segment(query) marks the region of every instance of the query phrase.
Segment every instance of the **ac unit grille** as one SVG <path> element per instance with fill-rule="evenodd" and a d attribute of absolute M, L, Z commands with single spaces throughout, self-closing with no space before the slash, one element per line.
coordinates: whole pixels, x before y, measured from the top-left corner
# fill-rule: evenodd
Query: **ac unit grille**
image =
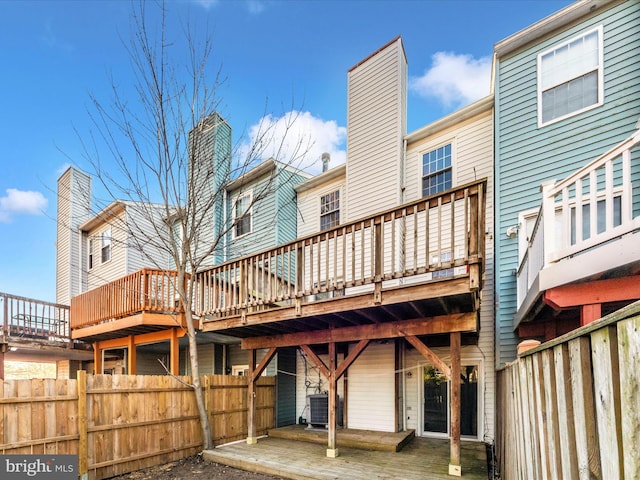
<path fill-rule="evenodd" d="M 325 394 L 308 395 L 309 409 L 309 419 L 308 423 L 314 426 L 318 426 L 327 427 L 328 423 L 328 395 Z"/>

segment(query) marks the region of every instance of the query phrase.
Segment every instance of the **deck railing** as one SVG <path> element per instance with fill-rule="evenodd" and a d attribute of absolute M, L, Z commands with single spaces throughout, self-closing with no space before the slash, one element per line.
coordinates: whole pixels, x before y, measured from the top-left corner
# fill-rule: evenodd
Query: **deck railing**
<path fill-rule="evenodd" d="M 183 312 L 177 291 L 177 272 L 151 269 L 143 269 L 71 298 L 71 329 L 80 328 L 141 313 L 157 313 L 174 314 Z"/>
<path fill-rule="evenodd" d="M 5 293 L 0 293 L 0 323 L 2 327 L 2 336 L 5 342 L 8 337 L 63 342 L 70 342 L 69 319 L 69 306 L 47 302 L 13 295 Z"/>
<path fill-rule="evenodd" d="M 640 157 L 636 149 L 640 142 L 640 130 L 614 148 L 559 183 L 552 182 L 542 185 L 542 202 L 526 245 L 526 251 L 518 255 L 522 259 L 517 272 L 518 292 L 518 308 L 522 305 L 527 293 L 541 270 L 549 265 L 579 254 L 640 228 L 640 208 L 633 205 L 640 201 L 640 188 L 632 180 L 632 174 L 640 163 Z"/>
<path fill-rule="evenodd" d="M 214 319 L 321 300 L 381 288 L 383 282 L 390 286 L 411 281 L 434 281 L 452 276 L 461 271 L 466 274 L 469 268 L 482 268 L 484 252 L 485 205 L 486 180 L 481 180 L 377 214 L 367 218 L 345 224 L 256 254 L 233 260 L 198 273 L 199 297 L 194 303 L 199 315 Z"/>

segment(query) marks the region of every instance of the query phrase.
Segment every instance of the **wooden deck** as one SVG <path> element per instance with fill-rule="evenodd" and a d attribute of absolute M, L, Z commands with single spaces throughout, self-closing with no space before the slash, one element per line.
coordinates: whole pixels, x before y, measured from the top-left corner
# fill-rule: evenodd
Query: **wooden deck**
<path fill-rule="evenodd" d="M 337 443 L 342 447 L 350 447 L 368 450 L 395 452 L 399 451 L 415 437 L 415 431 L 411 430 L 400 432 L 380 432 L 367 430 L 347 429 L 338 429 L 337 434 Z M 291 425 L 283 427 L 271 429 L 268 432 L 269 437 L 308 442 L 323 445 L 327 445 L 327 430 L 314 428 L 311 429 L 302 425 Z"/>
<path fill-rule="evenodd" d="M 243 442 L 223 446 L 204 452 L 205 460 L 222 464 L 254 472 L 273 475 L 288 479 L 301 480 L 326 480 L 331 479 L 354 480 L 363 478 L 397 480 L 452 479 L 448 474 L 449 456 L 449 440 L 415 438 L 399 452 L 386 452 L 365 450 L 356 448 L 339 446 L 340 454 L 338 458 L 326 458 L 326 446 L 305 442 L 268 437 L 260 439 L 257 444 L 249 445 Z M 463 442 L 461 448 L 462 478 L 467 479 L 484 480 L 488 479 L 485 444 L 476 442 Z"/>

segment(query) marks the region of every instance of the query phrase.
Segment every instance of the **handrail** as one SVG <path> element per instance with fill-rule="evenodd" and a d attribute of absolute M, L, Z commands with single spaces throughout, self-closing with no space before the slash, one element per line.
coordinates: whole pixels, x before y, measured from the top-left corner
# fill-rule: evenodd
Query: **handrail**
<path fill-rule="evenodd" d="M 68 306 L 0 292 L 0 324 L 2 328 L 1 336 L 6 337 L 17 337 L 62 342 L 71 342 L 69 327 L 69 310 Z"/>
<path fill-rule="evenodd" d="M 484 251 L 485 205 L 486 178 L 354 221 L 269 249 L 220 264 L 197 273 L 198 297 L 194 302 L 196 314 L 215 319 L 285 306 L 292 306 L 302 300 L 311 301 L 352 293 L 386 282 L 397 282 L 402 278 L 422 276 L 424 282 L 453 275 L 456 267 L 476 265 L 483 269 Z"/>
<path fill-rule="evenodd" d="M 640 130 L 593 161 L 584 166 L 559 183 L 551 182 L 542 185 L 542 201 L 533 231 L 526 245 L 527 252 L 520 255 L 521 261 L 518 267 L 518 308 L 522 305 L 529 289 L 540 271 L 547 266 L 579 254 L 640 228 L 640 215 L 633 216 L 633 203 L 640 195 L 639 191 L 635 191 L 631 179 L 632 150 L 640 144 Z"/>
<path fill-rule="evenodd" d="M 143 269 L 71 298 L 71 329 L 95 325 L 110 320 L 121 318 L 143 312 L 174 314 L 183 312 L 177 289 L 177 272 L 157 269 Z"/>

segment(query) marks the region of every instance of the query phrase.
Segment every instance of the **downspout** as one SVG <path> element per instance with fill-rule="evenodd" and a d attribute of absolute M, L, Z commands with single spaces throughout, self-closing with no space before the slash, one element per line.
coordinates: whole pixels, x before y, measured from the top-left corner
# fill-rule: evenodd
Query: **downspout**
<path fill-rule="evenodd" d="M 227 258 L 227 239 L 228 235 L 227 228 L 227 218 L 228 216 L 227 211 L 227 207 L 228 196 L 226 188 L 223 187 L 223 222 L 222 231 L 225 232 L 222 239 L 222 244 L 223 252 L 222 259 L 223 259 L 222 263 L 226 262 Z"/>

